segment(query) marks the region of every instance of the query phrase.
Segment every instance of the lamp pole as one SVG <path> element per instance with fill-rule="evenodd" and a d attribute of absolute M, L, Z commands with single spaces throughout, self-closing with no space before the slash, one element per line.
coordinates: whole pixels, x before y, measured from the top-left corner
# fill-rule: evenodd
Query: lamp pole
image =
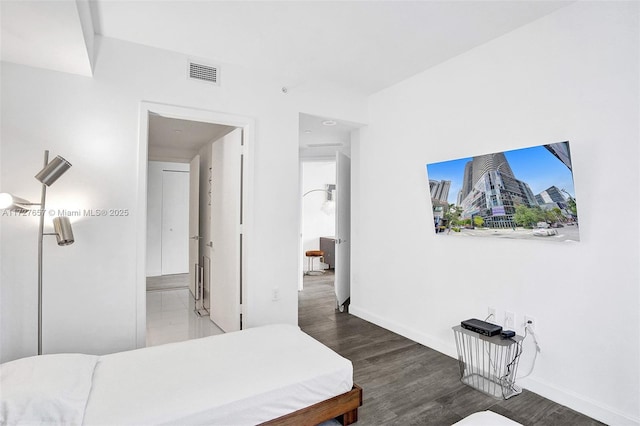
<path fill-rule="evenodd" d="M 71 163 L 58 155 L 53 161 L 49 162 L 49 150 L 44 150 L 44 167 L 34 177 L 41 182 L 41 200 L 39 204 L 31 203 L 7 193 L 0 194 L 1 203 L 0 208 L 4 209 L 24 211 L 29 209 L 25 206 L 39 206 L 38 251 L 37 258 L 38 304 L 38 335 L 37 354 L 42 355 L 43 294 L 43 235 L 56 235 L 57 241 L 59 246 L 68 245 L 74 243 L 74 238 L 70 222 L 68 217 L 57 217 L 53 219 L 54 233 L 44 233 L 44 229 L 46 194 L 46 187 L 50 185 L 54 182 L 71 167 Z"/>
<path fill-rule="evenodd" d="M 38 355 L 42 355 L 42 296 L 43 290 L 42 279 L 43 237 L 45 213 L 46 185 L 42 182 L 40 209 L 40 216 L 38 238 Z M 44 168 L 48 165 L 49 150 L 44 150 Z"/>

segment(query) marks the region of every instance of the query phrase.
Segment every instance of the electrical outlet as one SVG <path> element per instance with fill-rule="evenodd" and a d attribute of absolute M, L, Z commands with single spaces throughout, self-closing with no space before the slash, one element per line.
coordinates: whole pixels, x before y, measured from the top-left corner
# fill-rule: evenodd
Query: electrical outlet
<path fill-rule="evenodd" d="M 493 307 L 488 307 L 487 314 L 488 314 L 487 319 L 488 322 L 494 322 L 497 320 L 496 313 L 496 309 Z"/>
<path fill-rule="evenodd" d="M 524 320 L 524 324 L 526 328 L 528 326 L 531 330 L 535 331 L 536 321 L 536 319 L 535 318 L 531 316 L 525 315 Z"/>
<path fill-rule="evenodd" d="M 504 321 L 504 328 L 510 330 L 514 330 L 515 326 L 515 314 L 512 312 L 507 311 L 505 312 Z"/>
<path fill-rule="evenodd" d="M 279 288 L 275 287 L 277 288 L 273 288 L 272 293 L 272 301 L 277 301 L 280 299 Z"/>

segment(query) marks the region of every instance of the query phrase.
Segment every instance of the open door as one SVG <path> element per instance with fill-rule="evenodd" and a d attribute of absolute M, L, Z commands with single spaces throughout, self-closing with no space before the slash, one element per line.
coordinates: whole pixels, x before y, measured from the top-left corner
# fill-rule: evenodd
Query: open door
<path fill-rule="evenodd" d="M 189 181 L 189 258 L 189 289 L 197 301 L 200 297 L 198 284 L 200 267 L 199 262 L 199 241 L 200 237 L 199 222 L 199 182 L 200 156 L 196 155 L 190 162 Z M 195 293 L 198 289 L 198 294 Z"/>
<path fill-rule="evenodd" d="M 210 290 L 210 319 L 225 332 L 241 330 L 241 262 L 242 236 L 241 231 L 242 215 L 242 130 L 238 128 L 212 144 L 212 160 L 211 237 L 212 245 L 210 251 L 211 267 Z"/>
<path fill-rule="evenodd" d="M 350 210 L 351 204 L 350 198 L 351 180 L 351 173 L 350 158 L 341 152 L 336 152 L 336 232 L 335 237 L 336 241 L 335 260 L 335 289 L 337 304 L 340 311 L 344 311 L 344 307 L 349 304 L 350 298 L 350 222 L 351 214 Z"/>

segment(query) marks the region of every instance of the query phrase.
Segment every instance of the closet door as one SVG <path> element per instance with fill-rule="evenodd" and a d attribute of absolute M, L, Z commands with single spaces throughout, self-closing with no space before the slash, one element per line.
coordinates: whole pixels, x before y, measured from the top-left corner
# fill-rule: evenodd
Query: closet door
<path fill-rule="evenodd" d="M 162 275 L 180 274 L 189 272 L 188 260 L 189 252 L 189 173 L 182 171 L 172 171 L 164 170 L 163 175 L 162 198 L 162 226 L 161 271 Z"/>

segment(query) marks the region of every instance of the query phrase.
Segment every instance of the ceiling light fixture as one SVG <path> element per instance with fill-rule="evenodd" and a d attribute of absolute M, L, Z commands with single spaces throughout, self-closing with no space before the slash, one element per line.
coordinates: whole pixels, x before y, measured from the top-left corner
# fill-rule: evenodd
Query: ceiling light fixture
<path fill-rule="evenodd" d="M 333 120 L 324 120 L 323 122 L 322 120 L 322 125 L 327 126 L 333 126 L 337 125 L 337 122 Z"/>

